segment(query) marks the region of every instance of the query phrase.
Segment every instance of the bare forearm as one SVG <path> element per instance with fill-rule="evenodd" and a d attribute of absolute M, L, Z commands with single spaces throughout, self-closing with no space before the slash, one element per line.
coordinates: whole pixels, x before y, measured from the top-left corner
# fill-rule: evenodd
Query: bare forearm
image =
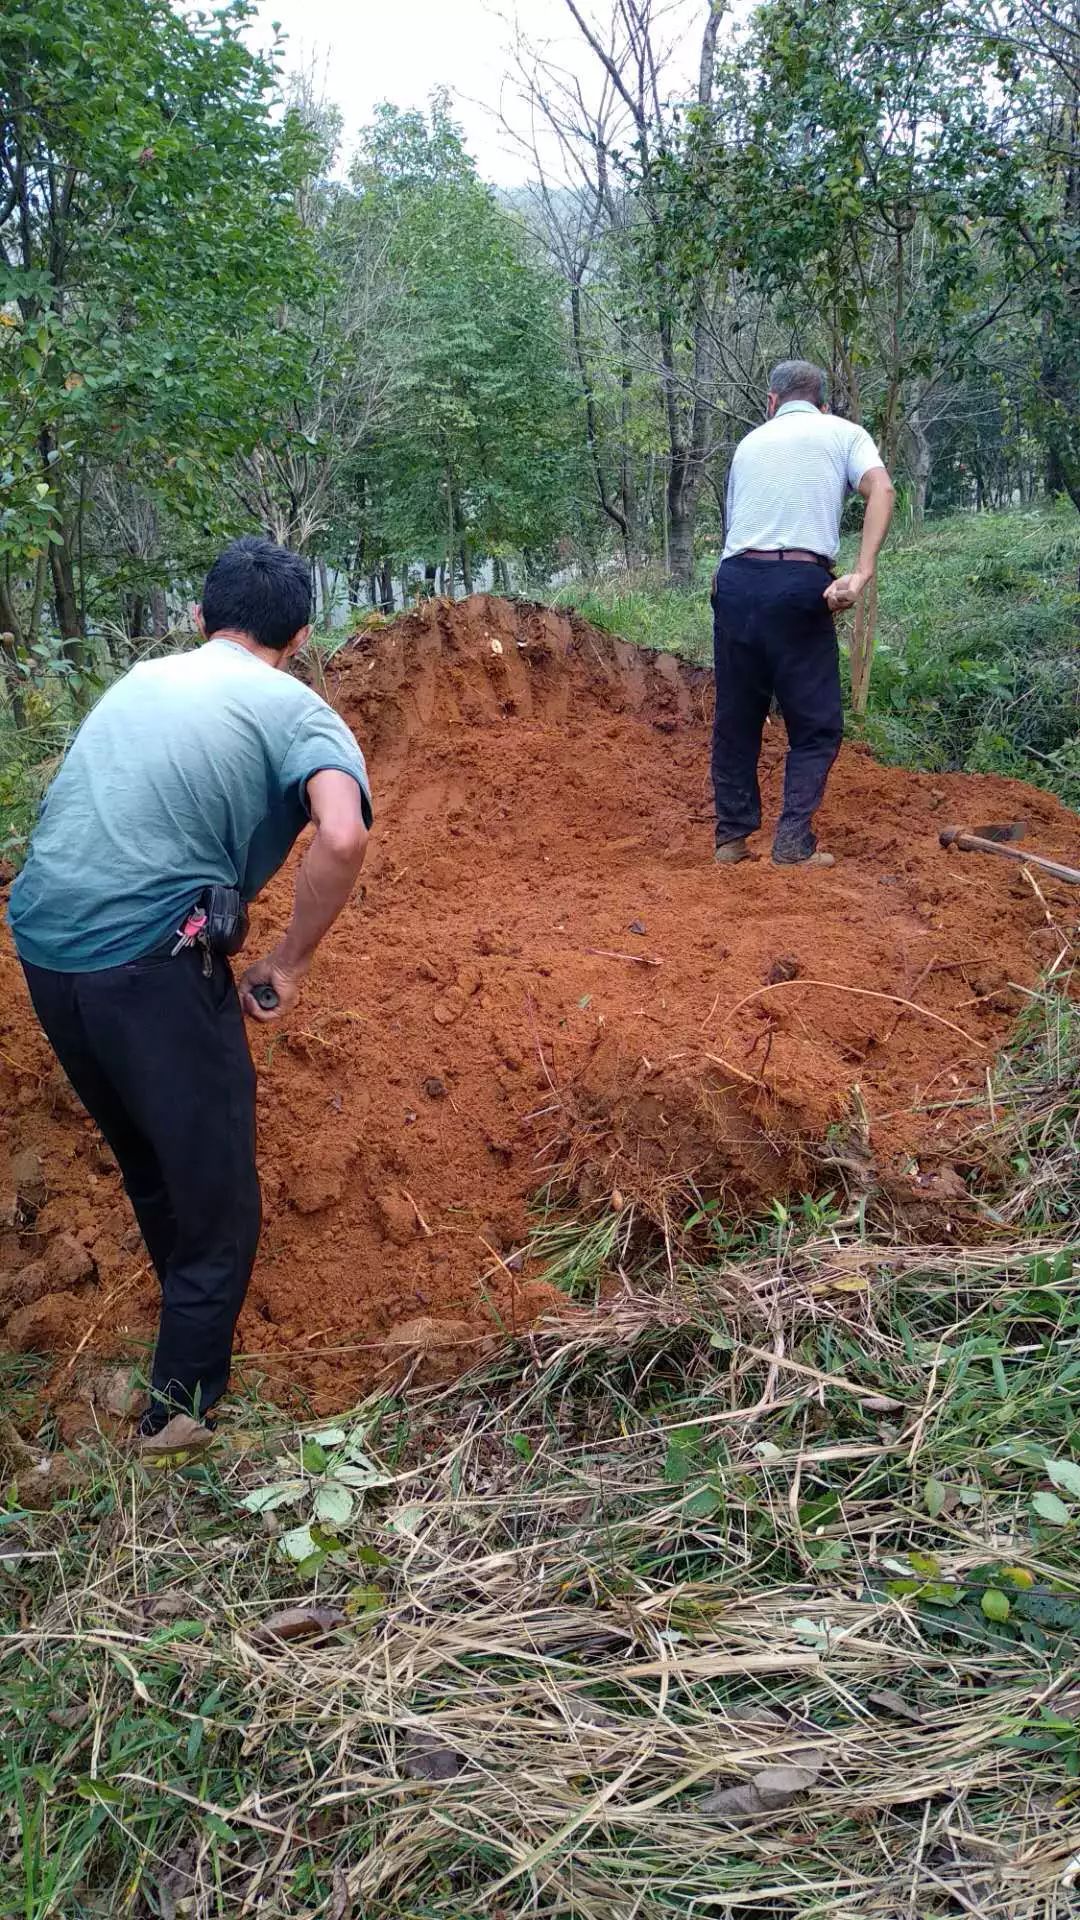
<path fill-rule="evenodd" d="M 895 495 L 891 484 L 874 488 L 866 501 L 857 572 L 870 577 L 875 571 L 878 555 L 887 535 L 894 511 Z"/>
<path fill-rule="evenodd" d="M 279 965 L 288 970 L 306 970 L 314 951 L 349 899 L 362 865 L 366 848 L 366 834 L 360 843 L 347 846 L 337 845 L 318 830 L 303 860 L 297 880 L 292 917 L 276 956 Z"/>

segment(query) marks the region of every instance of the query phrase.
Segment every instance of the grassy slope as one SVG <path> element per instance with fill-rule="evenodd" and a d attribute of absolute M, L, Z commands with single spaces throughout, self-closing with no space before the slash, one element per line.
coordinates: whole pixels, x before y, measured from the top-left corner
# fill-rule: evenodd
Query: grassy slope
<path fill-rule="evenodd" d="M 1013 773 L 1053 789 L 1071 804 L 1080 806 L 1080 597 L 1076 591 L 1080 548 L 1080 525 L 1072 509 L 1042 509 L 931 521 L 919 534 L 895 532 L 882 559 L 879 640 L 864 734 L 883 758 L 935 767 Z M 586 589 L 566 588 L 560 596 L 596 623 L 643 645 L 666 648 L 702 662 L 711 654 L 706 576 L 696 592 L 684 595 L 645 578 L 627 587 L 615 576 Z"/>
<path fill-rule="evenodd" d="M 282 1552 L 281 1532 L 311 1518 L 319 1488 L 340 1506 L 339 1442 L 315 1454 L 248 1386 L 210 1459 L 154 1475 L 103 1442 L 39 1474 L 33 1460 L 50 1445 L 29 1361 L 0 1366 L 0 1401 L 26 1439 L 0 1424 L 0 1726 L 7 1821 L 0 1826 L 0 1914 L 30 1920 L 263 1915 L 265 1920 L 572 1920 L 659 1920 L 712 1914 L 778 1920 L 928 1920 L 967 1911 L 995 1920 L 1055 1920 L 1076 1914 L 1080 1807 L 1080 1229 L 1080 1027 L 1072 1001 L 1050 991 L 1034 1000 L 973 1147 L 991 1238 L 976 1246 L 912 1247 L 866 1226 L 865 1194 L 840 1194 L 727 1234 L 701 1220 L 694 1239 L 572 1327 L 541 1336 L 455 1388 L 376 1401 L 342 1423 L 386 1478 L 298 1569 Z M 992 648 L 1053 659 L 1076 611 L 1065 590 L 1072 524 L 1028 515 L 936 527 L 889 559 L 875 723 L 891 749 L 937 750 L 939 701 L 920 716 L 912 688 L 947 639 L 984 664 Z M 542 1229 L 569 1292 L 584 1298 L 619 1244 L 618 1222 Z M 794 1766 L 791 1802 L 738 1825 L 701 1806 L 706 1792 Z M 654 645 L 703 626 L 702 601 L 662 594 L 623 603 L 617 624 Z M 329 1638 L 266 1650 L 256 1630 L 276 1606 L 313 1600 L 326 1607 Z M 260 1517 L 240 1502 L 285 1478 L 300 1481 L 294 1503 Z"/>
<path fill-rule="evenodd" d="M 310 1517 L 318 1488 L 337 1487 L 338 1438 L 314 1452 L 254 1398 L 237 1403 L 214 1456 L 156 1476 L 101 1443 L 67 1490 L 31 1473 L 43 1513 L 11 1491 L 0 1543 L 6 1633 L 0 1652 L 8 1822 L 0 1841 L 0 1912 L 29 1919 L 164 1915 L 517 1920 L 667 1920 L 674 1915 L 1031 1917 L 1069 1914 L 1080 1797 L 1079 1263 L 1080 1025 L 1072 1002 L 1049 992 L 1033 1004 L 996 1087 L 984 1162 L 1001 1231 L 978 1248 L 918 1248 L 839 1228 L 842 1204 L 762 1224 L 736 1264 L 721 1245 L 637 1280 L 593 1315 L 536 1339 L 454 1388 L 377 1400 L 341 1425 L 386 1479 L 299 1571 L 282 1554 L 280 1531 Z M 766 1781 L 786 1804 L 736 1825 L 701 1804 L 709 1788 L 748 1782 L 779 1766 Z M 330 1637 L 266 1649 L 256 1631 L 275 1606 L 316 1599 Z M 240 1501 L 285 1479 L 300 1482 L 293 1504 L 258 1517 Z M 33 1423 L 12 1370 L 7 1403 Z"/>

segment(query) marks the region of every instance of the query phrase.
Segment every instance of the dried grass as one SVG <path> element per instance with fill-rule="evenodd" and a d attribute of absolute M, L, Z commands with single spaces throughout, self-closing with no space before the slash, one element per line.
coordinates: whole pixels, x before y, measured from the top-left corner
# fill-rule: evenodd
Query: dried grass
<path fill-rule="evenodd" d="M 670 1920 L 671 1916 L 917 1920 L 975 1912 L 986 1920 L 1056 1920 L 1077 1914 L 1080 1841 L 1080 1502 L 1062 1526 L 1038 1518 L 1046 1459 L 1071 1457 L 1080 1398 L 1080 1286 L 1074 1221 L 1052 1226 L 1054 1205 L 1078 1186 L 1061 1144 L 1075 1138 L 1075 1083 L 1062 1085 L 1066 1054 L 1031 1042 L 1027 1106 L 1002 1083 L 999 1098 L 1028 1143 L 1001 1241 L 963 1249 L 874 1243 L 826 1220 L 772 1222 L 760 1243 L 692 1265 L 672 1242 L 642 1281 L 627 1279 L 618 1231 L 590 1248 L 609 1276 L 596 1307 L 573 1307 L 453 1386 L 382 1400 L 362 1410 L 367 1449 L 391 1478 L 311 1584 L 285 1563 L 273 1532 L 238 1503 L 275 1474 L 281 1419 L 243 1407 L 213 1456 L 163 1478 L 104 1443 L 86 1453 L 84 1481 L 51 1512 L 10 1511 L 0 1563 L 8 1621 L 0 1652 L 11 1813 L 0 1847 L 0 1912 L 26 1916 L 403 1920 Z M 706 1808 L 707 1795 L 777 1768 L 808 1784 L 771 1811 L 735 1823 Z M 274 1609 L 313 1598 L 326 1609 L 312 1638 L 270 1642 L 259 1630 Z M 987 1592 L 1008 1601 L 1009 1619 L 987 1617 Z M 564 1279 L 576 1272 L 565 1234 Z"/>

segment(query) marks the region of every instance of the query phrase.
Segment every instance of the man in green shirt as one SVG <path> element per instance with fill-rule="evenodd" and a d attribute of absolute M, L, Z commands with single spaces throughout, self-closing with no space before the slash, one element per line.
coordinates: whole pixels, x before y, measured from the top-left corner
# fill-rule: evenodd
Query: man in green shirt
<path fill-rule="evenodd" d="M 325 701 L 283 670 L 310 633 L 311 575 L 303 559 L 265 540 L 246 538 L 225 549 L 207 575 L 199 616 L 204 646 L 139 665 L 108 690 L 84 723 L 44 801 L 25 866 L 12 887 L 9 918 L 36 1012 L 66 1074 L 113 1150 L 161 1285 L 162 1311 L 143 1435 L 159 1435 L 176 1413 L 204 1416 L 227 1387 L 234 1331 L 255 1258 L 261 1219 L 255 1156 L 255 1075 L 242 1018 L 277 1021 L 296 1001 L 316 947 L 349 898 L 363 860 L 372 811 L 365 762 L 352 734 Z M 316 829 L 298 875 L 292 920 L 281 942 L 243 974 L 238 995 L 226 955 L 243 935 L 243 909 L 279 867 L 309 819 Z"/>

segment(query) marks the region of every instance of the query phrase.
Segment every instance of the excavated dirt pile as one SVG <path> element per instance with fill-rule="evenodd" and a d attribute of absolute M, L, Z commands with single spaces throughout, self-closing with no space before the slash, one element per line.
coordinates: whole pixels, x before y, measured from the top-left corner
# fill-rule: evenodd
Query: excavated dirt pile
<path fill-rule="evenodd" d="M 255 1031 L 266 1230 L 241 1329 L 241 1349 L 266 1368 L 272 1391 L 301 1387 L 320 1405 L 339 1404 L 417 1347 L 468 1358 L 496 1328 L 526 1326 L 552 1296 L 519 1260 L 531 1194 L 562 1170 L 581 1196 L 677 1217 L 689 1188 L 745 1206 L 823 1180 L 822 1156 L 867 1161 L 898 1202 L 964 1206 L 952 1161 L 966 1094 L 978 1088 L 1029 987 L 1060 948 L 1052 922 L 1076 911 L 1067 887 L 1049 881 L 1043 903 L 1015 868 L 939 850 L 942 824 L 1026 818 L 1033 848 L 1076 859 L 1076 820 L 1049 797 L 1010 781 L 889 770 L 849 747 L 834 772 L 820 830 L 840 860 L 834 871 L 712 866 L 708 777 L 709 675 L 636 650 L 568 616 L 484 596 L 425 606 L 339 655 L 329 691 L 370 756 L 378 820 L 361 891 L 324 945 L 300 1008 L 286 1028 Z M 90 1354 L 116 1353 L 152 1331 L 158 1298 L 113 1169 L 40 1039 L 7 941 L 0 960 L 0 1078 L 6 1138 L 0 1141 L 0 1314 L 8 1347 L 56 1352 L 61 1382 Z M 269 943 L 287 919 L 293 875 L 286 870 L 256 910 L 252 946 Z M 766 739 L 766 808 L 775 816 L 783 741 L 778 723 Z"/>

